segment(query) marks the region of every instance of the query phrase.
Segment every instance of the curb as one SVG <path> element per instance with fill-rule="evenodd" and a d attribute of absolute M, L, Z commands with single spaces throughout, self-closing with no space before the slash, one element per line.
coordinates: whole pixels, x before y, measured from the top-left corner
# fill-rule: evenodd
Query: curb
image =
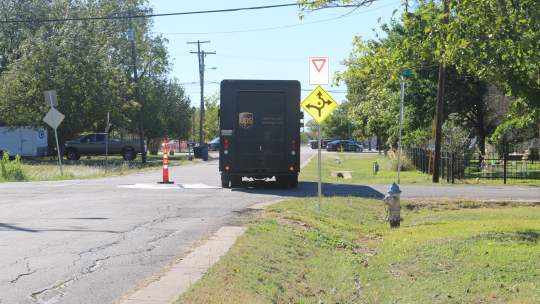
<path fill-rule="evenodd" d="M 230 248 L 235 243 L 236 239 L 244 233 L 246 229 L 245 227 L 222 227 L 202 245 L 194 249 L 188 256 L 172 266 L 172 268 L 157 280 L 143 288 L 126 297 L 126 299 L 114 303 L 131 304 L 149 303 L 160 304 L 169 304 L 173 302 L 193 284 L 202 277 L 205 272 L 221 258 Z"/>

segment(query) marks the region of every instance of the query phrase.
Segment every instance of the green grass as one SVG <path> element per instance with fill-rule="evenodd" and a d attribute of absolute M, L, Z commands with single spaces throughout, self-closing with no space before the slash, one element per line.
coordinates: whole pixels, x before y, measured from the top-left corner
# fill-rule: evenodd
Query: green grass
<path fill-rule="evenodd" d="M 362 153 L 356 154 L 326 153 L 322 154 L 321 169 L 321 178 L 323 183 L 349 183 L 372 184 L 391 184 L 397 181 L 397 162 L 394 155 L 385 157 L 384 155 Z M 400 171 L 400 185 L 452 185 L 441 178 L 439 184 L 432 183 L 432 176 L 421 172 L 415 169 L 411 165 L 409 171 Z M 302 169 L 299 176 L 299 180 L 303 181 L 318 182 L 318 164 L 316 155 L 307 166 Z M 455 178 L 455 185 L 476 185 L 503 186 L 505 182 L 501 179 L 468 179 L 460 180 Z M 531 180 L 513 179 L 507 178 L 507 185 L 512 186 L 540 186 L 540 180 Z M 346 179 L 335 177 L 331 177 L 330 171 L 352 171 L 352 178 Z M 373 176 L 373 164 L 374 160 L 378 162 L 380 170 L 377 174 Z M 335 161 L 335 158 L 343 159 L 341 163 Z M 402 161 L 406 161 L 402 156 Z"/>
<path fill-rule="evenodd" d="M 63 176 L 62 176 L 57 157 L 50 157 L 28 158 L 21 160 L 21 164 L 25 171 L 27 176 L 27 181 L 47 181 L 76 179 L 95 178 L 127 174 L 142 171 L 163 168 L 162 164 L 163 159 L 163 155 L 147 155 L 147 162 L 143 164 L 139 155 L 135 161 L 125 161 L 122 156 L 108 156 L 107 173 L 105 173 L 105 156 L 83 156 L 79 161 L 71 161 L 64 159 L 62 161 Z M 201 159 L 193 159 L 193 161 L 188 161 L 188 155 L 175 155 L 169 157 L 169 166 L 174 166 L 183 165 L 191 163 L 201 162 Z M 0 177 L 0 182 L 7 182 L 1 176 Z"/>
<path fill-rule="evenodd" d="M 540 269 L 538 265 L 540 229 L 540 202 L 487 202 L 445 199 L 408 200 L 403 202 L 402 215 L 405 219 L 400 229 L 390 229 L 384 220 L 385 212 L 381 201 L 351 197 L 323 198 L 322 209 L 318 210 L 316 197 L 284 201 L 268 207 L 260 218 L 251 221 L 246 232 L 220 261 L 182 295 L 176 303 L 487 303 L 495 302 L 536 303 L 540 301 Z"/>

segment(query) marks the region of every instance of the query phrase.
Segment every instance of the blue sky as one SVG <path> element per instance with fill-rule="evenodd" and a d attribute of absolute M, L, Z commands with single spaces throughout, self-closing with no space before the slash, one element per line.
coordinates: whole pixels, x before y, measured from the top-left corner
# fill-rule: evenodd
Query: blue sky
<path fill-rule="evenodd" d="M 373 37 L 373 28 L 379 29 L 378 18 L 388 23 L 394 9 L 400 9 L 401 0 L 381 0 L 368 7 L 363 7 L 355 10 L 342 8 L 327 9 L 313 12 L 301 21 L 298 17 L 298 7 L 294 6 L 259 10 L 160 17 L 154 17 L 154 33 L 160 33 L 169 40 L 168 50 L 174 65 L 171 76 L 176 77 L 184 84 L 193 106 L 199 107 L 200 101 L 200 90 L 197 55 L 189 52 L 197 50 L 197 44 L 185 44 L 189 41 L 211 41 L 200 45 L 202 50 L 209 52 L 216 52 L 216 55 L 208 55 L 205 59 L 206 68 L 218 68 L 205 71 L 205 97 L 219 91 L 219 82 L 224 79 L 265 79 L 298 80 L 302 86 L 302 101 L 316 87 L 308 84 L 308 57 L 329 57 L 331 76 L 336 71 L 344 71 L 346 67 L 339 65 L 342 60 L 348 58 L 352 49 L 351 45 L 355 36 Z M 233 0 L 229 1 L 217 0 L 191 1 L 149 0 L 154 9 L 154 14 L 226 9 L 295 3 L 295 0 L 282 0 L 278 1 L 264 0 L 251 1 Z M 322 86 L 339 104 L 345 99 L 346 86 L 333 87 L 329 86 Z"/>

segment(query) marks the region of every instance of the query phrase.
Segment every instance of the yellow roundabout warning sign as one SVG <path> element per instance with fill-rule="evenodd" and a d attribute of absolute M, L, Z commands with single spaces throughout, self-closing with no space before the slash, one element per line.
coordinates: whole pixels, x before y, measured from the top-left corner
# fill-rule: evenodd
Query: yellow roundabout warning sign
<path fill-rule="evenodd" d="M 329 115 L 339 104 L 319 85 L 301 104 L 302 108 L 309 114 L 310 114 L 315 121 L 320 124 L 326 119 Z"/>

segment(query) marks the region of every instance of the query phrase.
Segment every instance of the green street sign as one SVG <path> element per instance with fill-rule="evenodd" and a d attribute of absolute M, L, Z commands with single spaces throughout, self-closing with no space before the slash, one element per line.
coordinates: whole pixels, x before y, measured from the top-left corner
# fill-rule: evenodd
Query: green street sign
<path fill-rule="evenodd" d="M 399 72 L 400 75 L 405 76 L 411 76 L 412 74 L 412 70 L 407 70 L 405 71 Z"/>
<path fill-rule="evenodd" d="M 349 124 L 351 124 L 351 121 L 347 121 L 346 123 Z"/>

